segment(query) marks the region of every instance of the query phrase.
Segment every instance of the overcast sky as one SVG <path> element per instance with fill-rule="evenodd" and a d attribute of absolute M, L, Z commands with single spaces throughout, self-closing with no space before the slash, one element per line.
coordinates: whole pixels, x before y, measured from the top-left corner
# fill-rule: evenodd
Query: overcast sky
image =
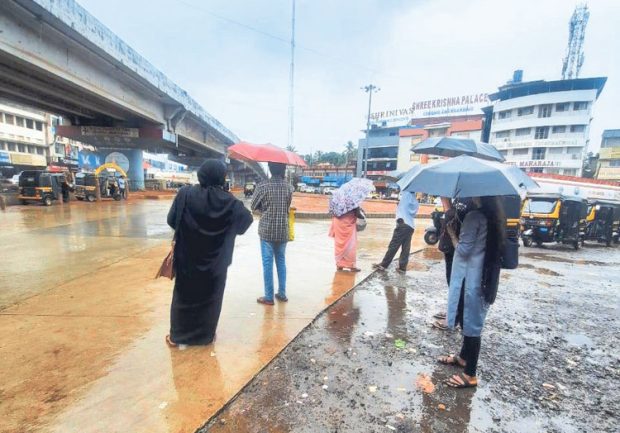
<path fill-rule="evenodd" d="M 410 106 L 412 101 L 484 92 L 491 93 L 510 78 L 514 69 L 524 69 L 524 80 L 559 79 L 568 36 L 568 22 L 576 3 L 569 0 L 297 0 L 297 35 L 295 105 L 295 145 L 300 152 L 342 150 L 349 139 L 356 142 L 364 133 L 368 97 L 359 87 L 372 82 L 382 88 L 373 101 L 373 111 Z M 236 0 L 77 0 L 90 12 L 198 101 L 203 107 L 244 140 L 255 142 L 271 142 L 284 147 L 287 143 L 291 0 L 246 1 Z M 585 61 L 580 77 L 608 76 L 607 84 L 595 108 L 590 144 L 598 149 L 603 129 L 620 128 L 620 116 L 617 106 L 620 96 L 620 0 L 589 0 L 590 17 L 586 32 Z"/>

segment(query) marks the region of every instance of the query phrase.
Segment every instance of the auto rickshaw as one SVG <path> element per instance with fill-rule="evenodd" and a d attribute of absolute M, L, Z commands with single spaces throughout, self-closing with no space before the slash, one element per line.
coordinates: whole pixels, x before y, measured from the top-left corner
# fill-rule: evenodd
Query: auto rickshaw
<path fill-rule="evenodd" d="M 244 187 L 244 196 L 247 198 L 252 196 L 254 192 L 256 185 L 254 182 L 248 182 L 250 183 L 246 183 Z"/>
<path fill-rule="evenodd" d="M 100 198 L 111 198 L 117 201 L 121 200 L 120 190 L 117 186 L 117 182 L 115 176 L 102 176 L 92 173 L 85 173 L 81 172 L 76 174 L 75 193 L 76 200 L 86 200 L 89 202 L 95 202 L 97 194 L 96 193 L 97 183 L 99 184 Z"/>
<path fill-rule="evenodd" d="M 522 205 L 521 222 L 522 230 L 521 237 L 525 246 L 529 247 L 534 243 L 540 247 L 544 243 L 549 243 L 553 242 L 572 245 L 576 250 L 582 245 L 585 237 L 586 220 L 588 208 L 587 201 L 583 198 L 550 193 L 548 194 L 529 194 Z"/>
<path fill-rule="evenodd" d="M 28 170 L 21 173 L 19 179 L 19 198 L 22 204 L 27 204 L 31 201 L 38 201 L 47 206 L 51 206 L 54 200 L 58 200 L 62 193 L 62 183 L 66 182 L 64 174 L 52 173 L 41 170 Z"/>
<path fill-rule="evenodd" d="M 610 247 L 613 242 L 618 244 L 620 236 L 620 202 L 609 200 L 593 200 L 588 203 L 588 214 L 586 221 L 585 240 L 591 240 L 603 243 Z"/>

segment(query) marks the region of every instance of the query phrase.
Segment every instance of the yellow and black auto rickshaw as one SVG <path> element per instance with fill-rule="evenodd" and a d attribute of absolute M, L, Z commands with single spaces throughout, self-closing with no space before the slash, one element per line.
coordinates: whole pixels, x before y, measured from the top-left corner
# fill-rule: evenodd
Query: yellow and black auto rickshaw
<path fill-rule="evenodd" d="M 586 199 L 554 193 L 547 194 L 529 194 L 523 203 L 521 217 L 522 232 L 521 236 L 524 246 L 528 247 L 535 243 L 540 247 L 544 243 L 559 243 L 571 245 L 577 250 L 582 244 L 585 237 L 586 220 L 588 208 Z"/>
<path fill-rule="evenodd" d="M 98 196 L 96 195 L 97 183 L 99 185 L 100 195 L 101 198 L 111 198 L 117 201 L 121 199 L 120 190 L 118 187 L 118 179 L 113 175 L 100 175 L 92 173 L 85 173 L 81 172 L 76 174 L 75 191 L 75 197 L 79 200 L 86 200 L 90 202 L 94 202 Z"/>
<path fill-rule="evenodd" d="M 64 173 L 52 173 L 41 170 L 28 170 L 21 173 L 19 179 L 19 198 L 22 204 L 27 204 L 32 201 L 37 201 L 42 203 L 47 206 L 51 206 L 54 200 L 58 200 L 62 193 L 62 185 L 66 182 Z"/>
<path fill-rule="evenodd" d="M 612 242 L 618 243 L 620 238 L 620 202 L 609 200 L 593 200 L 588 203 L 588 214 L 586 221 L 585 240 L 591 240 L 606 244 L 606 246 L 611 246 Z"/>

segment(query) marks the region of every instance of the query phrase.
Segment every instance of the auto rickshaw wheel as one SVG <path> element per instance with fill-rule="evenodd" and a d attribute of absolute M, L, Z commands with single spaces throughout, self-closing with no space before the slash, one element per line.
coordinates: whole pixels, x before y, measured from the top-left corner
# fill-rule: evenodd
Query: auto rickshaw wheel
<path fill-rule="evenodd" d="M 573 242 L 573 247 L 575 250 L 579 250 L 580 246 L 580 242 L 577 240 Z"/>
<path fill-rule="evenodd" d="M 24 199 L 20 200 L 21 205 L 26 205 L 28 204 L 28 200 L 22 200 Z"/>
<path fill-rule="evenodd" d="M 531 247 L 532 245 L 532 239 L 528 237 L 522 237 L 522 240 L 525 247 Z"/>
<path fill-rule="evenodd" d="M 438 237 L 436 232 L 432 232 L 428 231 L 430 232 L 426 232 L 424 236 L 424 240 L 427 244 L 431 245 L 435 245 L 438 241 Z"/>
<path fill-rule="evenodd" d="M 92 203 L 93 202 L 97 199 L 96 198 L 94 195 L 90 195 L 90 194 L 86 196 L 87 201 Z"/>
<path fill-rule="evenodd" d="M 76 199 L 79 201 L 83 201 L 84 199 L 85 198 L 81 197 L 76 196 Z"/>
<path fill-rule="evenodd" d="M 46 195 L 43 199 L 43 204 L 46 206 L 51 206 L 53 202 L 52 197 L 48 195 Z"/>
<path fill-rule="evenodd" d="M 120 194 L 115 194 L 113 197 L 114 200 L 116 201 L 120 201 L 121 199 L 121 198 Z"/>

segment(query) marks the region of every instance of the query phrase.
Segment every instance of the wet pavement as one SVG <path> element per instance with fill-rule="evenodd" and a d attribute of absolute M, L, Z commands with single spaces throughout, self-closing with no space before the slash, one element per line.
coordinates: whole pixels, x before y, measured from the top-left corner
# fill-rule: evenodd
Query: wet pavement
<path fill-rule="evenodd" d="M 444 332 L 431 328 L 432 314 L 445 309 L 446 289 L 443 261 L 438 250 L 429 248 L 415 255 L 406 276 L 391 272 L 374 274 L 327 310 L 305 330 L 222 411 L 202 429 L 201 433 L 246 432 L 502 432 L 617 432 L 619 427 L 620 327 L 618 322 L 620 303 L 620 248 L 589 246 L 577 252 L 560 247 L 522 249 L 520 268 L 503 272 L 497 301 L 490 309 L 482 339 L 477 389 L 455 390 L 444 385 L 443 381 L 459 370 L 436 363 L 437 356 L 453 353 L 460 348 L 461 337 L 459 332 Z"/>
<path fill-rule="evenodd" d="M 327 237 L 328 221 L 298 221 L 295 240 L 287 249 L 290 303 L 269 308 L 255 303 L 263 288 L 256 224 L 237 241 L 234 262 L 231 267 L 216 344 L 210 346 L 180 350 L 167 348 L 163 339 L 169 326 L 168 315 L 173 283 L 153 277 L 168 249 L 171 232 L 164 223 L 170 201 L 131 200 L 127 202 L 75 203 L 62 206 L 15 206 L 0 214 L 0 331 L 4 337 L 0 343 L 0 432 L 193 432 L 205 423 L 326 307 L 337 300 L 370 273 L 370 264 L 381 257 L 394 225 L 390 220 L 372 220 L 360 237 L 359 260 L 364 272 L 356 274 L 334 272 L 332 240 Z M 413 248 L 421 246 L 423 230 L 416 231 Z"/>

